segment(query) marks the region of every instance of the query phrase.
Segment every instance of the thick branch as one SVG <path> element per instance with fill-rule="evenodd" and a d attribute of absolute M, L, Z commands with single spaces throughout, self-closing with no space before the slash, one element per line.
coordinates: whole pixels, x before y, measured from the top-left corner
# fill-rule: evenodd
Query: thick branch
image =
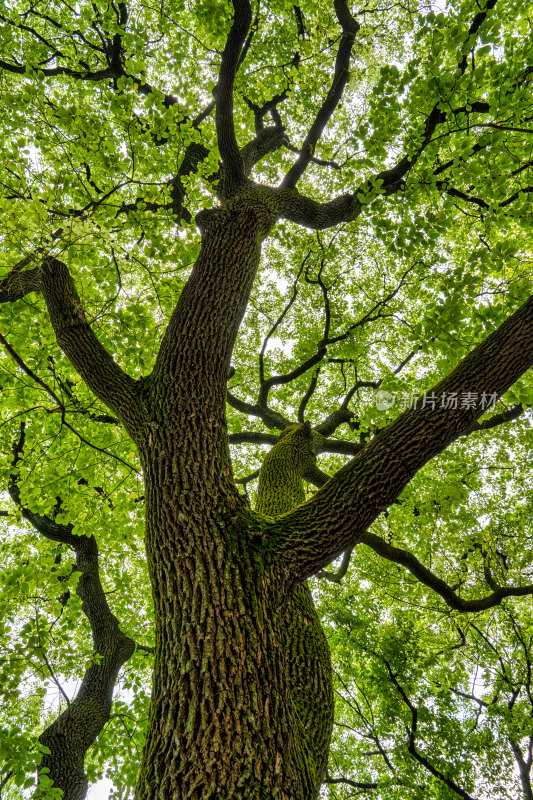
<path fill-rule="evenodd" d="M 439 401 L 442 396 L 471 397 L 500 397 L 533 363 L 533 296 L 477 347 L 442 381 L 413 408 L 408 409 L 373 439 L 310 500 L 271 526 L 271 532 L 289 566 L 293 580 L 299 581 L 318 571 L 338 555 L 359 540 L 374 519 L 394 501 L 414 475 L 432 458 L 441 452 L 460 436 L 469 432 L 476 419 L 483 415 L 483 403 L 474 402 L 468 407 L 440 407 L 448 405 Z M 426 402 L 434 396 L 435 402 Z"/>
<path fill-rule="evenodd" d="M 216 101 L 216 126 L 218 145 L 225 172 L 226 181 L 231 185 L 244 183 L 244 169 L 243 158 L 239 151 L 235 133 L 233 114 L 233 96 L 234 80 L 238 67 L 242 48 L 252 21 L 252 14 L 249 0 L 233 0 L 234 15 L 232 25 L 222 55 L 218 84 L 215 91 Z"/>
<path fill-rule="evenodd" d="M 26 258 L 16 266 L 4 279 L 0 281 L 0 303 L 9 302 L 14 302 L 33 292 L 40 292 L 40 271 L 37 267 L 30 270 L 24 271 L 22 269 L 25 264 Z"/>
<path fill-rule="evenodd" d="M 75 570 L 81 573 L 76 589 L 78 595 L 82 601 L 82 607 L 91 627 L 94 651 L 100 656 L 85 672 L 79 691 L 63 713 L 40 735 L 40 742 L 51 750 L 41 761 L 41 769 L 46 766 L 55 787 L 62 789 L 65 800 L 83 800 L 87 792 L 88 785 L 84 770 L 84 756 L 110 717 L 113 691 L 119 670 L 135 651 L 135 642 L 120 631 L 118 621 L 109 608 L 106 596 L 100 580 L 97 543 L 93 536 L 74 535 L 72 525 L 59 524 L 51 517 L 34 513 L 22 505 L 14 471 L 8 489 L 14 503 L 21 509 L 23 517 L 45 538 L 68 545 L 76 554 Z M 24 447 L 24 427 L 15 448 L 13 464 L 15 468 Z"/>
<path fill-rule="evenodd" d="M 79 691 L 68 707 L 40 736 L 40 742 L 50 749 L 50 754 L 43 757 L 41 768 L 49 767 L 49 775 L 57 788 L 63 789 L 65 800 L 83 800 L 88 786 L 84 770 L 84 759 L 87 751 L 110 718 L 113 692 L 118 672 L 126 661 L 132 656 L 135 649 L 135 642 L 120 631 L 118 621 L 109 608 L 99 575 L 97 543 L 93 537 L 74 536 L 76 557 L 75 569 L 81 573 L 76 591 L 82 601 L 82 607 L 91 627 L 94 651 L 102 657 L 93 663 L 84 674 Z M 51 521 L 41 517 L 38 521 L 38 530 L 44 533 Z"/>
<path fill-rule="evenodd" d="M 119 416 L 126 427 L 132 426 L 139 416 L 136 382 L 121 369 L 94 334 L 87 320 L 72 278 L 65 263 L 49 256 L 43 258 L 41 266 L 24 272 L 24 267 L 33 260 L 35 256 L 30 256 L 18 263 L 0 283 L 0 302 L 16 302 L 32 292 L 39 292 L 43 294 L 58 343 L 80 375 L 95 394 Z M 54 396 L 60 408 L 64 405 Z M 36 379 L 46 388 L 42 381 Z"/>
<path fill-rule="evenodd" d="M 337 572 L 333 573 L 328 570 L 322 570 L 318 572 L 316 577 L 328 580 L 335 583 L 340 583 L 345 576 L 348 570 L 352 553 L 354 548 L 350 547 L 345 551 L 341 565 Z"/>
<path fill-rule="evenodd" d="M 172 209 L 175 216 L 178 220 L 185 216 L 186 221 L 190 221 L 191 217 L 189 211 L 185 212 L 183 207 L 186 191 L 184 181 L 190 174 L 196 173 L 201 162 L 207 158 L 209 151 L 204 145 L 192 142 L 187 148 L 183 159 L 176 175 L 171 182 L 171 187 Z"/>
<path fill-rule="evenodd" d="M 41 288 L 48 310 L 51 322 L 59 345 L 88 386 L 105 404 L 117 414 L 129 432 L 133 434 L 139 422 L 140 410 L 136 381 L 126 374 L 103 346 L 92 330 L 87 320 L 73 281 L 65 264 L 55 258 L 47 257 L 43 262 L 41 270 Z"/>
<path fill-rule="evenodd" d="M 244 166 L 244 173 L 247 177 L 255 165 L 267 155 L 278 150 L 288 141 L 284 129 L 277 126 L 270 126 L 261 130 L 254 139 L 240 150 Z"/>
<path fill-rule="evenodd" d="M 319 488 L 329 481 L 330 477 L 329 475 L 319 468 L 314 460 L 308 465 L 307 465 L 303 472 L 303 478 L 308 482 Z"/>
<path fill-rule="evenodd" d="M 520 403 L 503 412 L 496 414 L 489 418 L 480 422 L 475 422 L 468 434 L 479 431 L 485 431 L 517 419 L 523 414 L 526 409 Z"/>
<path fill-rule="evenodd" d="M 241 400 L 228 391 L 227 394 L 227 401 L 230 406 L 244 414 L 257 417 L 262 420 L 267 427 L 271 429 L 277 429 L 282 430 L 290 424 L 290 420 L 279 413 L 269 408 L 265 405 L 251 404 Z"/>
<path fill-rule="evenodd" d="M 362 191 L 362 188 L 353 193 L 347 193 L 326 202 L 316 201 L 292 189 L 274 190 L 272 191 L 279 216 L 300 225 L 316 230 L 323 230 L 338 224 L 355 220 L 361 213 L 363 205 L 356 195 Z"/>
<path fill-rule="evenodd" d="M 353 412 L 349 411 L 347 407 L 342 407 L 337 409 L 329 414 L 323 421 L 323 422 L 316 426 L 316 430 L 324 436 L 331 436 L 335 431 L 339 427 L 343 424 L 352 422 L 353 416 Z"/>
<path fill-rule="evenodd" d="M 278 441 L 278 436 L 259 432 L 242 432 L 228 435 L 230 444 L 256 444 L 260 445 L 264 444 L 273 445 Z"/>
<path fill-rule="evenodd" d="M 379 788 L 379 784 L 375 782 L 354 781 L 350 779 L 346 778 L 335 778 L 327 777 L 323 780 L 323 784 L 330 785 L 346 785 L 356 789 L 370 789 L 370 790 Z"/>
<path fill-rule="evenodd" d="M 326 452 L 344 455 L 356 455 L 363 449 L 363 445 L 359 443 L 330 438 L 325 440 L 322 452 Z M 315 429 L 320 433 L 320 425 Z"/>

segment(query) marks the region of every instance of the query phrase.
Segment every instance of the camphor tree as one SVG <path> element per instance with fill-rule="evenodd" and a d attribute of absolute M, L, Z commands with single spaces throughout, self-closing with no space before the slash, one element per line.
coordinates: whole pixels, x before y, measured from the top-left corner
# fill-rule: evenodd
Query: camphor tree
<path fill-rule="evenodd" d="M 441 8 L 375 0 L 306 3 L 236 0 L 127 0 L 12 0 L 1 11 L 2 407 L 2 684 L 1 791 L 14 799 L 27 789 L 49 797 L 84 798 L 89 781 L 105 773 L 115 781 L 117 796 L 147 798 L 311 800 L 319 795 L 409 798 L 532 797 L 531 500 L 528 490 L 533 313 L 530 257 L 533 40 L 529 7 L 509 0 L 459 0 Z M 335 693 L 338 703 L 330 755 Z"/>

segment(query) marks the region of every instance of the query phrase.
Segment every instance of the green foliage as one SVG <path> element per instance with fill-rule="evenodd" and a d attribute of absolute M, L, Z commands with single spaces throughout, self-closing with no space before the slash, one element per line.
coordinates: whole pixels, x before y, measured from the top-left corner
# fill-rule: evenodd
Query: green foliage
<path fill-rule="evenodd" d="M 479 5 L 471 0 L 433 9 L 403 3 L 382 5 L 372 1 L 352 8 L 360 23 L 346 92 L 315 150 L 298 191 L 320 201 L 353 191 L 364 206 L 360 219 L 320 234 L 281 220 L 264 246 L 262 266 L 235 346 L 230 391 L 253 407 L 262 384 L 257 355 L 263 350 L 263 377 L 288 374 L 317 353 L 328 336 L 327 354 L 310 369 L 270 389 L 269 407 L 293 423 L 314 374 L 318 375 L 303 415 L 316 428 L 348 395 L 352 417 L 334 435 L 353 443 L 364 443 L 452 369 L 464 355 L 532 295 L 531 239 L 531 8 L 503 0 L 490 11 L 477 38 L 468 32 Z M 107 0 L 34 3 L 6 2 L 0 14 L 0 194 L 2 279 L 26 256 L 33 265 L 44 252 L 66 261 L 97 337 L 132 377 L 149 374 L 163 333 L 200 249 L 194 214 L 217 204 L 219 157 L 213 113 L 197 119 L 212 97 L 232 15 L 231 3 L 212 0 L 128 3 L 128 20 L 121 19 L 121 6 Z M 57 345 L 43 298 L 35 293 L 2 306 L 0 465 L 4 515 L 0 532 L 0 783 L 8 800 L 18 800 L 31 789 L 40 755 L 37 736 L 66 706 L 59 683 L 71 698 L 94 654 L 69 548 L 38 536 L 6 493 L 15 478 L 22 506 L 98 541 L 101 582 L 122 630 L 142 645 L 153 646 L 152 602 L 143 549 L 143 492 L 140 460 L 126 434 L 80 378 Z M 498 608 L 463 616 L 406 571 L 359 545 L 344 583 L 316 582 L 315 589 L 335 660 L 338 710 L 329 775 L 373 785 L 327 784 L 323 795 L 341 800 L 362 793 L 389 800 L 446 800 L 459 796 L 447 781 L 478 799 L 527 797 L 517 772 L 518 752 L 531 759 L 531 598 L 507 599 Z M 388 542 L 411 552 L 466 600 L 491 594 L 490 579 L 511 587 L 531 582 L 532 546 L 530 457 L 533 435 L 529 410 L 516 420 L 458 441 L 419 473 L 373 530 Z M 241 147 L 255 136 L 253 108 L 284 95 L 280 108 L 287 142 L 299 149 L 332 80 L 340 32 L 331 3 L 303 3 L 304 36 L 291 2 L 269 0 L 259 5 L 257 25 L 234 89 L 234 120 Z M 86 759 L 89 779 L 110 778 L 117 800 L 132 794 L 149 703 L 150 654 L 138 650 L 120 675 L 112 716 Z M 426 118 L 434 107 L 448 115 L 403 181 L 401 191 L 384 193 L 379 173 L 422 148 Z M 254 165 L 252 179 L 276 186 L 296 155 L 282 146 Z M 258 442 L 232 446 L 234 474 L 241 480 L 260 467 L 269 444 Z M 258 417 L 228 405 L 228 433 L 280 434 Z M 484 418 L 533 402 L 533 378 L 528 372 Z M 209 154 L 181 176 L 185 205 L 176 211 L 179 167 L 193 146 L 207 148 Z M 431 773 L 408 749 L 413 713 L 406 698 L 418 712 L 415 748 L 444 778 Z M 326 450 L 318 465 L 332 475 L 347 458 Z M 119 37 L 121 74 L 111 74 L 109 55 Z M 388 411 L 376 407 L 377 388 L 396 398 Z M 13 465 L 22 421 L 25 425 L 25 448 Z M 54 800 L 43 772 L 39 790 Z"/>

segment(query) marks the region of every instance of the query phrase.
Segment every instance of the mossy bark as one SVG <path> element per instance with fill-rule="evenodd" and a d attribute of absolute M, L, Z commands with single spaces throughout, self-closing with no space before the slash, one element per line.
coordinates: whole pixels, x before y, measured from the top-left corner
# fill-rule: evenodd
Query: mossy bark
<path fill-rule="evenodd" d="M 317 797 L 327 763 L 333 720 L 334 707 L 331 659 L 328 643 L 318 616 L 308 584 L 304 582 L 293 589 L 280 609 L 277 618 L 279 636 L 286 654 L 286 666 L 295 721 L 297 728 L 297 740 L 302 768 L 306 773 L 306 781 L 310 797 Z M 256 510 L 273 517 L 283 514 L 305 501 L 303 476 L 315 463 L 315 446 L 320 435 L 307 424 L 296 424 L 287 427 L 279 441 L 265 458 L 260 474 Z"/>

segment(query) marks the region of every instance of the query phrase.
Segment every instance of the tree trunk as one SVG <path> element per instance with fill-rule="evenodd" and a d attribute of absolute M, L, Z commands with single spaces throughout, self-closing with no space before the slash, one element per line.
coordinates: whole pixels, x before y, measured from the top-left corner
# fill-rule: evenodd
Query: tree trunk
<path fill-rule="evenodd" d="M 257 541 L 254 527 L 247 523 L 248 514 L 235 498 L 221 498 L 214 506 L 193 510 L 185 505 L 183 495 L 177 490 L 173 500 L 161 505 L 157 530 L 163 546 L 151 549 L 152 574 L 156 590 L 156 658 L 149 728 L 138 790 L 139 799 L 158 797 L 187 799 L 276 797 L 292 800 L 312 798 L 300 761 L 284 651 L 276 626 L 276 613 L 282 598 L 279 579 L 270 573 L 267 554 Z M 218 486 L 205 487 L 216 495 Z"/>
<path fill-rule="evenodd" d="M 156 649 L 151 710 L 137 793 L 138 800 L 163 797 L 167 800 L 206 800 L 210 798 L 278 798 L 282 800 L 313 800 L 319 779 L 303 721 L 292 699 L 286 642 L 280 632 L 280 612 L 286 599 L 283 574 L 274 574 L 269 544 L 261 534 L 261 518 L 249 510 L 235 488 L 231 474 L 225 420 L 225 392 L 231 352 L 259 260 L 260 244 L 271 221 L 264 209 L 245 207 L 231 213 L 218 210 L 201 219 L 204 231 L 201 253 L 167 330 L 153 374 L 145 389 L 146 426 L 137 439 L 144 469 L 146 487 L 147 553 L 155 603 Z M 310 621 L 309 599 L 302 598 Z M 299 661 L 291 665 L 293 678 Z"/>

